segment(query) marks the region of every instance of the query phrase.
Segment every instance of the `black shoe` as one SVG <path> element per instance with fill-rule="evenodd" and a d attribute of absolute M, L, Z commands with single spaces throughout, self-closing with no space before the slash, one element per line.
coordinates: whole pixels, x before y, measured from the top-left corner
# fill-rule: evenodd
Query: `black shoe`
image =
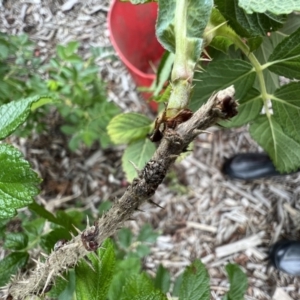
<path fill-rule="evenodd" d="M 268 155 L 264 153 L 240 153 L 230 158 L 223 164 L 222 171 L 224 174 L 234 179 L 250 180 L 279 175 L 285 175 L 278 172 L 272 162 Z"/>

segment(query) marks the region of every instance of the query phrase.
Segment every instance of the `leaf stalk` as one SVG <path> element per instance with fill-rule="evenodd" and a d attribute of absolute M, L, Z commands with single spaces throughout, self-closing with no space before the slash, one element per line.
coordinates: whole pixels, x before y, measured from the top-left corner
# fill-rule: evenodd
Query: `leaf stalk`
<path fill-rule="evenodd" d="M 263 71 L 266 67 L 265 65 L 261 65 L 254 54 L 252 53 L 247 45 L 235 32 L 231 30 L 227 30 L 227 25 L 224 25 L 217 30 L 218 34 L 228 38 L 247 56 L 250 62 L 253 66 L 257 75 L 258 81 L 260 86 L 261 96 L 262 100 L 263 98 L 265 113 L 269 119 L 272 115 L 268 105 L 269 104 L 270 98 L 266 88 L 265 77 L 264 79 Z"/>

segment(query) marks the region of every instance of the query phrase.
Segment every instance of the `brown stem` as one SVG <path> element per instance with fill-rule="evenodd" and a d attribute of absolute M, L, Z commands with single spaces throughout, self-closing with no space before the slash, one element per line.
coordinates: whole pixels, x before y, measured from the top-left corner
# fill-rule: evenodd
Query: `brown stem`
<path fill-rule="evenodd" d="M 232 86 L 225 90 L 221 91 L 214 95 L 187 121 L 178 126 L 177 130 L 168 129 L 164 132 L 164 136 L 158 148 L 151 159 L 144 168 L 133 181 L 122 197 L 115 202 L 111 209 L 91 226 L 89 226 L 81 233 L 68 242 L 60 244 L 47 258 L 45 262 L 39 262 L 29 275 L 22 275 L 14 277 L 7 288 L 8 299 L 25 299 L 27 296 L 41 294 L 49 290 L 56 277 L 60 275 L 69 268 L 73 268 L 78 262 L 82 258 L 92 251 L 96 250 L 106 238 L 114 234 L 132 215 L 140 206 L 143 203 L 153 196 L 157 188 L 164 178 L 168 170 L 175 160 L 195 137 L 204 130 L 213 125 L 220 119 L 228 119 L 236 114 L 236 108 L 237 104 L 234 99 L 234 87 Z"/>

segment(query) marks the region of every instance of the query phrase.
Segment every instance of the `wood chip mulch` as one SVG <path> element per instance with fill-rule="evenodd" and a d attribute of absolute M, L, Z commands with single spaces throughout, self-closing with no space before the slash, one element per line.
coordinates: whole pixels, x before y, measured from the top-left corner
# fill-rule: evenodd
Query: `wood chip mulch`
<path fill-rule="evenodd" d="M 269 299 L 278 300 L 299 299 L 300 291 L 300 279 L 277 271 L 268 265 L 267 254 L 269 245 L 281 238 L 299 239 L 300 191 L 298 174 L 248 182 L 231 180 L 223 176 L 220 170 L 225 159 L 237 153 L 262 151 L 251 138 L 246 128 L 227 130 L 213 127 L 210 131 L 199 136 L 195 142 L 193 152 L 171 170 L 171 174 L 159 188 L 153 200 L 163 207 L 163 210 L 147 203 L 142 209 L 146 212 L 135 214 L 136 221 L 128 221 L 128 225 L 135 233 L 144 222 L 150 223 L 161 233 L 149 256 L 145 259 L 145 269 L 153 275 L 160 263 L 171 271 L 173 278 L 183 272 L 185 266 L 189 265 L 195 258 L 200 258 L 207 266 L 211 279 L 211 299 L 220 299 L 229 288 L 224 266 L 229 262 L 238 263 L 247 274 L 249 285 L 245 299 Z M 113 200 L 121 195 L 127 185 L 121 166 L 121 157 L 124 147 L 115 147 L 105 151 L 96 145 L 89 149 L 81 148 L 74 153 L 68 150 L 67 138 L 59 132 L 59 117 L 53 112 L 58 122 L 50 128 L 51 134 L 35 135 L 28 139 L 11 138 L 11 142 L 20 148 L 44 180 L 41 193 L 38 199 L 50 210 L 62 209 L 77 201 L 81 201 L 83 205 L 96 213 L 100 201 Z M 82 43 L 82 55 L 88 56 L 88 47 L 93 46 L 111 48 L 106 20 L 110 1 L 96 0 L 42 0 L 21 1 L 7 0 L 0 3 L 0 31 L 14 34 L 27 33 L 37 44 L 40 49 L 42 59 L 47 60 L 54 53 L 56 44 L 76 40 Z M 140 97 L 132 80 L 121 62 L 107 58 L 103 58 L 98 61 L 101 76 L 107 83 L 109 100 L 115 102 L 125 111 L 135 111 L 145 113 L 154 119 L 146 104 Z"/>

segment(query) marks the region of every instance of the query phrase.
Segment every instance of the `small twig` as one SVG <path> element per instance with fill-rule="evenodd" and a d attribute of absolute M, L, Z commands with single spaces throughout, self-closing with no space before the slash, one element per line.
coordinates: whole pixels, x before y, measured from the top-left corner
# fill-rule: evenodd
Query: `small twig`
<path fill-rule="evenodd" d="M 223 257 L 240 252 L 259 245 L 262 244 L 262 240 L 263 236 L 266 233 L 262 232 L 261 232 L 257 234 L 229 244 L 223 246 L 217 247 L 215 251 L 216 253 L 216 257 L 219 258 Z"/>
<path fill-rule="evenodd" d="M 289 203 L 284 203 L 283 207 L 284 207 L 287 212 L 289 212 L 289 214 L 293 217 L 294 217 L 300 214 L 300 212 L 297 210 L 291 207 Z"/>
<path fill-rule="evenodd" d="M 203 224 L 195 222 L 187 221 L 186 223 L 187 227 L 188 227 L 201 230 L 211 232 L 211 233 L 215 233 L 217 232 L 217 228 L 216 227 L 205 224 Z"/>
<path fill-rule="evenodd" d="M 272 300 L 292 300 L 292 298 L 282 289 L 284 288 L 277 287 L 273 296 Z"/>
<path fill-rule="evenodd" d="M 164 136 L 158 148 L 152 158 L 140 172 L 138 176 L 127 189 L 122 197 L 115 202 L 110 210 L 105 214 L 90 227 L 89 226 L 80 234 L 69 241 L 57 247 L 55 251 L 51 253 L 44 263 L 40 262 L 35 267 L 28 276 L 17 276 L 13 278 L 8 287 L 8 299 L 24 299 L 31 295 L 38 295 L 44 291 L 48 290 L 53 283 L 56 277 L 65 271 L 76 266 L 79 260 L 86 256 L 89 252 L 94 251 L 99 248 L 104 240 L 115 233 L 119 228 L 123 226 L 124 222 L 130 219 L 135 211 L 145 202 L 151 198 L 165 177 L 167 171 L 181 153 L 198 134 L 202 131 L 213 125 L 221 119 L 228 119 L 236 114 L 236 108 L 237 104 L 234 99 L 234 87 L 232 86 L 224 90 L 219 92 L 214 95 L 187 121 L 178 126 L 176 130 L 170 129 L 166 129 Z"/>

